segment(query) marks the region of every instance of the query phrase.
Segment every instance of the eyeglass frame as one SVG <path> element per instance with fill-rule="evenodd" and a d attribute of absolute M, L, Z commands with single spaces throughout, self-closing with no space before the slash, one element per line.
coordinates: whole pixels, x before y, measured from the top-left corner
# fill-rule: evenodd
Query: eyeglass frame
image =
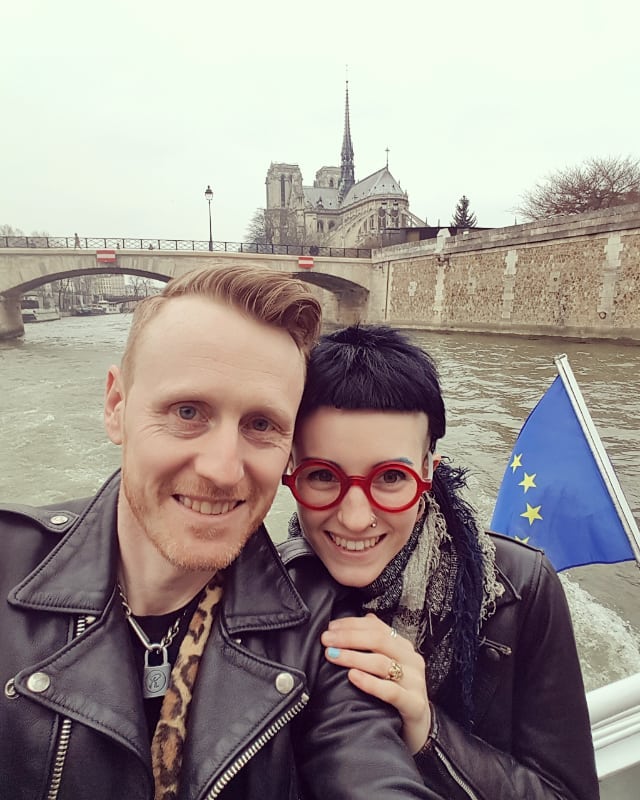
<path fill-rule="evenodd" d="M 370 504 L 378 509 L 387 513 L 400 513 L 414 505 L 423 493 L 432 489 L 433 472 L 440 460 L 440 456 L 435 456 L 429 451 L 427 455 L 428 469 L 427 479 L 423 479 L 416 471 L 403 462 L 391 461 L 374 466 L 365 476 L 357 475 L 348 476 L 338 465 L 323 459 L 312 459 L 304 461 L 291 473 L 282 474 L 282 485 L 287 486 L 293 494 L 295 500 L 307 509 L 316 511 L 327 510 L 340 504 L 352 486 L 357 486 L 362 490 Z M 416 480 L 416 494 L 410 502 L 396 508 L 385 507 L 373 497 L 370 487 L 375 475 L 390 469 L 397 469 L 410 474 Z M 340 488 L 337 498 L 329 504 L 319 505 L 312 505 L 299 498 L 296 483 L 296 477 L 302 470 L 316 466 L 320 466 L 328 469 L 340 479 Z"/>

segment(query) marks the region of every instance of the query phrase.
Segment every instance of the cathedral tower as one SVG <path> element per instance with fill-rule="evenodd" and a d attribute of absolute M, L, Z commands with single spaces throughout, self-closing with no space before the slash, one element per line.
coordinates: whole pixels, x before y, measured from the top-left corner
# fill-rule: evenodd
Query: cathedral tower
<path fill-rule="evenodd" d="M 355 183 L 354 170 L 354 154 L 350 129 L 348 82 L 346 80 L 345 113 L 345 117 L 343 139 L 341 154 L 341 174 L 340 178 L 338 200 L 340 204 L 343 201 L 349 191 Z"/>

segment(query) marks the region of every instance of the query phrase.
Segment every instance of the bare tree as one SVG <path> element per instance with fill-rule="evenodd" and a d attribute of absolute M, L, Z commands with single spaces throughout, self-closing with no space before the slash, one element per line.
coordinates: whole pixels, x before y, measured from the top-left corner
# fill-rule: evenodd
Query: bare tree
<path fill-rule="evenodd" d="M 263 244 L 269 241 L 267 234 L 266 218 L 264 208 L 257 208 L 248 224 L 246 232 L 246 241 L 249 243 L 258 243 Z"/>
<path fill-rule="evenodd" d="M 8 224 L 0 224 L 0 247 L 23 246 L 26 242 L 23 231 Z"/>
<path fill-rule="evenodd" d="M 577 166 L 565 168 L 552 173 L 530 191 L 523 193 L 520 205 L 514 209 L 528 219 L 533 220 L 561 214 L 571 214 L 602 209 L 629 203 L 640 201 L 640 160 L 627 157 L 592 158 Z"/>
<path fill-rule="evenodd" d="M 133 298 L 137 300 L 146 297 L 150 294 L 153 287 L 156 282 L 149 278 L 137 275 L 129 275 L 129 282 L 133 289 Z"/>
<path fill-rule="evenodd" d="M 72 305 L 72 299 L 74 292 L 73 278 L 66 277 L 66 278 L 51 282 L 52 291 L 57 295 L 57 305 L 60 310 L 70 310 Z"/>
<path fill-rule="evenodd" d="M 0 236 L 24 236 L 24 232 L 19 228 L 15 228 L 8 224 L 0 224 Z"/>

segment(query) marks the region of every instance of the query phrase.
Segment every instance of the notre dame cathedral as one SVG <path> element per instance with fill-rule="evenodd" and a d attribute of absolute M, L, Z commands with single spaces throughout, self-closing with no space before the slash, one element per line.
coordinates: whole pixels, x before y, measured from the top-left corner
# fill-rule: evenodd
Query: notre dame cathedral
<path fill-rule="evenodd" d="M 360 181 L 355 180 L 354 157 L 350 128 L 348 82 L 346 84 L 345 115 L 340 167 L 323 167 L 316 172 L 313 186 L 304 186 L 299 165 L 283 163 L 271 163 L 266 179 L 265 233 L 267 240 L 275 244 L 304 243 L 347 248 L 377 246 L 385 230 L 418 226 L 425 224 L 409 211 L 409 197 L 390 172 L 387 165 Z"/>

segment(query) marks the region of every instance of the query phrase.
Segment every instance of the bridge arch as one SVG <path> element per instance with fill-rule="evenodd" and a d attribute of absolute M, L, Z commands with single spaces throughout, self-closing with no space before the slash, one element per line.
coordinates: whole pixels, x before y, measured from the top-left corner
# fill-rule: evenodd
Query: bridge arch
<path fill-rule="evenodd" d="M 50 282 L 85 275 L 116 274 L 135 275 L 155 280 L 167 281 L 201 266 L 223 269 L 234 264 L 261 266 L 291 274 L 315 287 L 327 322 L 339 325 L 378 319 L 384 311 L 386 298 L 386 276 L 384 269 L 372 266 L 370 258 L 315 257 L 312 269 L 301 269 L 297 256 L 262 254 L 154 251 L 148 252 L 117 250 L 115 264 L 105 264 L 97 261 L 95 251 L 66 249 L 52 250 L 16 249 L 0 249 L 0 339 L 23 335 L 24 331 L 20 311 L 20 299 L 22 295 Z"/>

